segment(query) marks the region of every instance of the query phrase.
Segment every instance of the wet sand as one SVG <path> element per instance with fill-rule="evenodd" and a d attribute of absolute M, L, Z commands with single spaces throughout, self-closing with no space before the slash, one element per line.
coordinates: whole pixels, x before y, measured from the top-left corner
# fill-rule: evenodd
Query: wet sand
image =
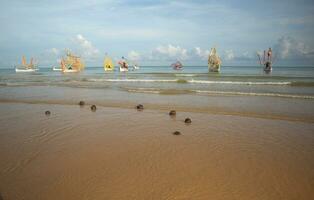
<path fill-rule="evenodd" d="M 311 199 L 314 195 L 314 124 L 301 122 L 203 113 L 177 112 L 176 118 L 171 118 L 166 110 L 146 109 L 139 111 L 132 109 L 97 106 L 97 112 L 90 112 L 90 106 L 42 104 L 14 103 L 0 103 L 0 193 L 3 200 L 18 199 L 69 199 L 227 199 Z M 190 117 L 192 122 L 189 126 L 183 122 L 186 117 Z M 173 131 L 180 131 L 182 135 L 173 135 Z M 46 110 L 52 111 L 50 116 L 45 115 Z"/>

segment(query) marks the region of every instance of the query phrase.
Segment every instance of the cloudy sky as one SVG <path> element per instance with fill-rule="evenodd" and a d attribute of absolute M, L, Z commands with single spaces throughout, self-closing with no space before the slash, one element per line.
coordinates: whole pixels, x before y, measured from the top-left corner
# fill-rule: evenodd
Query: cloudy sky
<path fill-rule="evenodd" d="M 168 65 L 177 59 L 181 60 L 185 65 L 207 65 L 206 60 L 211 47 L 216 47 L 225 65 L 257 65 L 256 52 L 272 47 L 276 53 L 276 61 L 278 65 L 314 65 L 314 0 L 266 0 L 262 1 L 246 0 L 233 1 L 229 0 L 184 0 L 178 1 L 154 0 L 37 0 L 0 0 L 0 21 L 1 25 L 0 36 L 0 67 L 9 66 L 19 61 L 22 55 L 35 56 L 42 66 L 54 66 L 64 53 L 64 49 L 69 49 L 82 56 L 89 66 L 100 66 L 106 52 L 116 59 L 125 56 L 132 60 L 136 60 L 142 65 Z"/>

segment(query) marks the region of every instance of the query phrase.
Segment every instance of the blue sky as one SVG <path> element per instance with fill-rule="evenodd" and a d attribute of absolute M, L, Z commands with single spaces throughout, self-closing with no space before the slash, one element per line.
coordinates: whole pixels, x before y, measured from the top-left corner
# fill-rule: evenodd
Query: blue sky
<path fill-rule="evenodd" d="M 0 41 L 0 66 L 7 67 L 19 62 L 21 55 L 34 56 L 42 66 L 56 65 L 59 59 L 64 53 L 64 49 L 70 49 L 83 57 L 88 66 L 100 66 L 106 52 L 116 59 L 125 56 L 138 62 L 142 65 L 168 65 L 177 59 L 181 60 L 185 65 L 206 65 L 208 53 L 211 47 L 217 47 L 224 65 L 257 65 L 256 52 L 271 47 L 275 49 L 277 65 L 314 65 L 314 2 L 310 0 L 273 0 L 255 1 L 243 0 L 235 1 L 227 0 L 213 1 L 195 0 L 191 1 L 137 0 L 102 0 L 69 0 L 65 1 L 57 0 L 53 1 L 45 0 L 14 0 L 6 1 L 0 0 L 1 4 L 0 11 L 1 34 Z"/>

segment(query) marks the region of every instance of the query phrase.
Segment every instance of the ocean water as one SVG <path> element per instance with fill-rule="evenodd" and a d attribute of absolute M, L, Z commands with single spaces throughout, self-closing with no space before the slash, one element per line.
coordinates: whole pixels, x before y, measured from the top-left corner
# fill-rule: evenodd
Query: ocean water
<path fill-rule="evenodd" d="M 49 68 L 42 68 L 38 71 L 34 73 L 16 73 L 14 69 L 0 68 L 0 87 L 44 86 L 51 86 L 75 88 L 90 88 L 104 90 L 114 90 L 132 93 L 148 93 L 164 95 L 186 94 L 197 95 L 206 95 L 265 96 L 284 98 L 314 99 L 314 67 L 303 67 L 299 66 L 291 67 L 274 67 L 272 73 L 266 74 L 260 67 L 254 66 L 223 66 L 220 73 L 216 73 L 208 72 L 207 66 L 190 66 L 178 71 L 166 66 L 153 66 L 155 67 L 142 66 L 139 70 L 126 72 L 112 71 L 114 72 L 105 72 L 102 67 L 88 67 L 83 71 L 79 73 L 72 73 L 64 74 L 60 72 L 53 71 Z"/>

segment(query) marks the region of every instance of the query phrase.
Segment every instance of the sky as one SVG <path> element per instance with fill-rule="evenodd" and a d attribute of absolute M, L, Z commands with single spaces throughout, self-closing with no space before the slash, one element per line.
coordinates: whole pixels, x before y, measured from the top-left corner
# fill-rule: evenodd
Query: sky
<path fill-rule="evenodd" d="M 48 66 L 57 65 L 67 49 L 83 58 L 87 66 L 101 66 L 106 53 L 117 61 L 122 56 L 140 64 L 154 66 L 169 65 L 179 59 L 184 65 L 207 65 L 207 58 L 211 48 L 216 47 L 224 65 L 258 65 L 256 53 L 272 47 L 275 57 L 275 65 L 314 66 L 314 0 L 266 0 L 262 1 L 246 0 L 195 0 L 191 1 L 185 0 L 177 1 L 155 0 L 58 0 L 0 0 L 1 4 L 0 9 L 0 67 L 8 67 L 19 63 L 23 54 L 28 58 L 33 57 L 37 60 L 40 66 Z"/>

